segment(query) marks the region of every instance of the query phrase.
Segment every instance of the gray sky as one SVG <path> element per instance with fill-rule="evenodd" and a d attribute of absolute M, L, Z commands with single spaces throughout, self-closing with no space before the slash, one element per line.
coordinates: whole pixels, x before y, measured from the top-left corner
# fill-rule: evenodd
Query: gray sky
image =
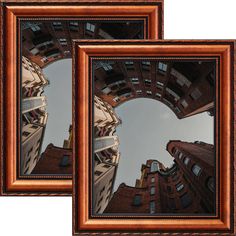
<path fill-rule="evenodd" d="M 116 112 L 122 120 L 122 125 L 117 128 L 117 135 L 119 136 L 121 157 L 120 159 L 114 191 L 116 190 L 120 183 L 124 182 L 129 185 L 134 186 L 136 179 L 140 177 L 140 173 L 141 166 L 148 159 L 157 159 L 167 167 L 173 163 L 173 159 L 165 149 L 169 140 L 174 139 L 179 139 L 183 141 L 194 141 L 198 140 L 213 144 L 213 118 L 206 113 L 204 113 L 180 120 L 175 115 L 167 106 L 155 100 L 144 98 L 138 98 L 125 103 L 116 108 Z M 72 68 L 72 64 L 71 59 L 66 59 L 55 62 L 44 69 L 44 73 L 50 79 L 50 85 L 44 89 L 44 94 L 47 98 L 47 110 L 49 114 L 42 150 L 43 152 L 50 142 L 57 146 L 62 147 L 64 139 L 67 139 L 69 134 L 68 131 L 72 118 Z"/>
<path fill-rule="evenodd" d="M 72 122 L 72 59 L 64 59 L 53 63 L 44 69 L 43 71 L 46 76 L 50 81 L 50 85 L 44 88 L 44 94 L 47 98 L 47 112 L 49 113 L 42 149 L 42 153 L 50 142 L 57 146 L 62 147 L 63 145 L 64 139 L 67 139 L 69 135 L 69 126 Z"/>
<path fill-rule="evenodd" d="M 116 108 L 116 113 L 122 120 L 121 126 L 117 127 L 117 135 L 119 136 L 120 144 L 120 151 L 121 155 L 114 190 L 116 190 L 120 183 L 124 182 L 128 185 L 133 186 L 135 185 L 135 180 L 141 176 L 141 165 L 146 163 L 146 159 L 156 159 L 163 163 L 166 167 L 170 167 L 173 162 L 173 159 L 166 150 L 166 145 L 170 139 L 175 139 L 185 141 L 196 141 L 198 140 L 213 144 L 213 133 L 214 129 L 213 122 L 213 117 L 209 116 L 206 112 L 188 118 L 178 119 L 172 111 L 167 106 L 160 102 L 152 99 L 144 98 L 138 98 L 125 103 Z"/>

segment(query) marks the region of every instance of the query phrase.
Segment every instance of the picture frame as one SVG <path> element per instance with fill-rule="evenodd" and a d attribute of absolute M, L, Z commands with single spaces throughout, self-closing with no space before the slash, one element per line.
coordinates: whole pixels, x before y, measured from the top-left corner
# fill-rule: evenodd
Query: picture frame
<path fill-rule="evenodd" d="M 19 83 L 20 79 L 20 60 L 21 56 L 20 21 L 27 19 L 33 20 L 38 19 L 44 20 L 57 19 L 89 19 L 109 21 L 110 20 L 129 20 L 141 19 L 145 26 L 144 38 L 153 39 L 163 38 L 163 0 L 143 1 L 117 1 L 97 1 L 93 0 L 87 1 L 61 1 L 44 1 L 39 3 L 38 1 L 8 1 L 1 3 L 1 53 L 1 89 L 1 159 L 0 163 L 1 171 L 1 177 L 0 181 L 1 187 L 1 195 L 5 196 L 20 195 L 35 195 L 39 196 L 48 195 L 53 196 L 62 195 L 64 196 L 71 195 L 72 187 L 72 176 L 50 176 L 46 175 L 33 177 L 29 176 L 19 177 L 19 173 L 17 167 L 17 161 L 20 155 L 20 142 L 19 144 L 20 130 L 20 87 Z"/>
<path fill-rule="evenodd" d="M 74 235 L 85 235 L 89 234 L 110 235 L 144 235 L 159 235 L 163 234 L 170 235 L 182 234 L 191 235 L 216 235 L 220 234 L 225 235 L 235 235 L 235 181 L 234 156 L 235 150 L 233 137 L 235 130 L 233 121 L 234 117 L 233 112 L 234 97 L 233 93 L 234 69 L 234 41 L 192 40 L 174 40 L 160 41 L 156 40 L 136 41 L 125 41 L 125 43 L 106 41 L 101 46 L 101 41 L 97 40 L 74 41 L 73 75 L 74 91 L 74 118 L 73 129 L 75 136 L 73 143 L 73 155 L 75 164 L 73 171 L 73 231 Z M 156 58 L 164 60 L 173 59 L 189 60 L 194 59 L 210 58 L 217 61 L 217 65 L 216 69 L 217 73 L 215 89 L 215 146 L 216 168 L 216 212 L 212 215 L 201 215 L 161 214 L 157 215 L 135 214 L 116 213 L 112 214 L 95 214 L 94 209 L 95 205 L 93 199 L 95 190 L 93 185 L 94 177 L 93 157 L 94 143 L 93 123 L 94 117 L 93 101 L 94 91 L 94 73 L 93 66 L 99 61 L 126 60 L 130 61 L 139 59 L 150 60 Z M 122 208 L 122 199 L 117 198 L 119 207 L 115 209 Z"/>

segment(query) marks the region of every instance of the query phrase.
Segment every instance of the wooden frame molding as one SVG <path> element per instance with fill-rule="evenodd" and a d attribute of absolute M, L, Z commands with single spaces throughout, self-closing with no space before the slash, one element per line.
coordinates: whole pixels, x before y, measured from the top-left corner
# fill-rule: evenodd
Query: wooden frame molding
<path fill-rule="evenodd" d="M 1 195 L 71 195 L 72 187 L 72 179 L 57 179 L 53 177 L 43 177 L 40 179 L 19 179 L 17 175 L 17 166 L 16 159 L 19 154 L 19 133 L 18 128 L 20 120 L 19 106 L 20 102 L 19 95 L 17 91 L 20 79 L 20 53 L 19 30 L 19 19 L 34 19 L 38 18 L 43 19 L 58 18 L 63 19 L 76 18 L 80 18 L 84 19 L 89 18 L 107 20 L 119 18 L 120 19 L 143 19 L 146 25 L 146 39 L 155 39 L 162 38 L 163 30 L 163 16 L 162 12 L 163 4 L 163 0 L 141 1 L 130 0 L 128 1 L 100 1 L 90 0 L 71 3 L 71 1 L 60 1 L 56 3 L 53 1 L 20 1 L 15 2 L 9 1 L 1 4 L 1 51 L 3 52 L 1 55 L 1 160 L 0 164 L 1 170 Z"/>
<path fill-rule="evenodd" d="M 74 42 L 74 55 L 73 68 L 74 78 L 73 82 L 74 86 L 74 118 L 73 129 L 75 136 L 73 143 L 73 154 L 75 163 L 74 167 L 73 184 L 73 229 L 74 235 L 96 235 L 96 233 L 100 235 L 145 235 L 162 235 L 163 232 L 167 235 L 202 235 L 235 235 L 235 220 L 234 197 L 233 195 L 235 187 L 234 176 L 233 135 L 233 109 L 234 41 L 174 41 L 156 41 L 152 40 L 140 41 L 125 41 L 125 43 L 110 41 L 103 42 L 96 40 L 83 40 L 78 42 Z M 200 58 L 202 57 L 218 59 L 219 76 L 216 86 L 217 95 L 216 98 L 216 131 L 216 156 L 219 155 L 219 198 L 218 203 L 219 209 L 219 213 L 214 216 L 167 216 L 163 217 L 153 216 L 148 218 L 147 216 L 135 216 L 129 217 L 113 215 L 105 216 L 91 216 L 90 197 L 90 169 L 89 163 L 92 153 L 92 125 L 91 121 L 92 111 L 92 100 L 93 92 L 91 86 L 92 82 L 91 65 L 92 61 L 98 59 L 121 59 L 128 58 L 152 58 L 156 57 L 173 58 Z"/>

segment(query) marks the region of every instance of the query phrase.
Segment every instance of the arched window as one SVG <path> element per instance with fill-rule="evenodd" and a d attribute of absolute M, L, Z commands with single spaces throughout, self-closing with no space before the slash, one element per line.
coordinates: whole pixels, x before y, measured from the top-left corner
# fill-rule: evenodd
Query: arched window
<path fill-rule="evenodd" d="M 209 177 L 206 182 L 207 187 L 211 192 L 215 192 L 215 181 L 213 177 Z"/>
<path fill-rule="evenodd" d="M 194 175 L 199 176 L 201 172 L 202 168 L 201 170 L 201 167 L 196 164 L 194 166 L 193 164 L 192 171 L 194 174 Z"/>
<path fill-rule="evenodd" d="M 140 206 L 142 201 L 141 195 L 140 194 L 136 194 L 134 197 L 133 204 L 135 206 Z"/>
<path fill-rule="evenodd" d="M 151 172 L 154 172 L 159 170 L 159 166 L 157 161 L 153 161 L 151 164 Z"/>

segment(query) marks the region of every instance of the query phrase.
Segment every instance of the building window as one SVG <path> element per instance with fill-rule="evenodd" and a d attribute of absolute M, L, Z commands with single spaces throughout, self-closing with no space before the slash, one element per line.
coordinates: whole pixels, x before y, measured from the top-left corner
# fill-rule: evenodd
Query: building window
<path fill-rule="evenodd" d="M 146 91 L 147 95 L 152 95 L 152 92 L 150 91 Z"/>
<path fill-rule="evenodd" d="M 108 169 L 109 167 L 110 169 L 110 165 L 104 164 L 103 167 Z"/>
<path fill-rule="evenodd" d="M 182 151 L 181 153 L 180 151 L 178 154 L 179 159 L 182 159 L 183 155 Z"/>
<path fill-rule="evenodd" d="M 157 81 L 157 87 L 161 89 L 163 88 L 164 84 L 164 83 Z"/>
<path fill-rule="evenodd" d="M 180 191 L 184 188 L 184 185 L 182 183 L 178 183 L 176 186 L 176 190 L 179 192 Z"/>
<path fill-rule="evenodd" d="M 167 92 L 175 98 L 175 101 L 178 101 L 180 98 L 180 96 L 172 90 L 171 89 L 167 87 L 166 90 Z"/>
<path fill-rule="evenodd" d="M 94 32 L 95 30 L 95 25 L 90 23 L 86 23 L 86 30 L 91 31 L 89 32 Z"/>
<path fill-rule="evenodd" d="M 60 22 L 54 22 L 52 23 L 54 30 L 62 30 L 62 23 Z"/>
<path fill-rule="evenodd" d="M 207 187 L 211 192 L 215 192 L 215 182 L 213 177 L 209 177 L 206 182 L 207 186 Z"/>
<path fill-rule="evenodd" d="M 126 61 L 128 62 L 125 62 L 126 69 L 129 70 L 135 69 L 134 68 L 134 62 L 130 61 Z"/>
<path fill-rule="evenodd" d="M 29 136 L 30 134 L 30 132 L 25 131 L 21 133 L 23 134 L 22 135 L 25 137 Z"/>
<path fill-rule="evenodd" d="M 158 162 L 157 161 L 153 161 L 151 164 L 151 170 L 149 171 L 154 172 L 159 170 Z"/>
<path fill-rule="evenodd" d="M 135 84 L 139 84 L 139 79 L 137 78 L 131 78 L 132 83 Z"/>
<path fill-rule="evenodd" d="M 118 102 L 120 101 L 120 98 L 119 97 L 115 97 L 113 100 L 113 101 Z"/>
<path fill-rule="evenodd" d="M 101 202 L 102 202 L 103 198 L 103 196 L 99 199 L 98 204 L 99 206 Z"/>
<path fill-rule="evenodd" d="M 78 31 L 78 29 L 79 23 L 77 22 L 70 22 L 69 25 L 70 30 L 73 31 Z"/>
<path fill-rule="evenodd" d="M 141 93 L 142 95 L 142 90 L 137 90 L 136 93 L 140 95 Z"/>
<path fill-rule="evenodd" d="M 177 107 L 174 108 L 177 113 L 181 113 L 181 110 Z"/>
<path fill-rule="evenodd" d="M 156 92 L 156 97 L 161 98 L 161 94 L 157 93 Z"/>
<path fill-rule="evenodd" d="M 33 32 L 35 32 L 40 31 L 40 27 L 38 25 L 34 24 L 30 24 L 30 27 Z"/>
<path fill-rule="evenodd" d="M 181 104 L 183 108 L 187 108 L 188 106 L 188 104 L 184 98 L 181 103 Z"/>
<path fill-rule="evenodd" d="M 29 169 L 29 166 L 24 172 L 25 175 L 28 171 Z"/>
<path fill-rule="evenodd" d="M 151 201 L 150 204 L 150 214 L 154 214 L 156 212 L 155 207 L 155 201 Z"/>
<path fill-rule="evenodd" d="M 196 164 L 194 166 L 193 164 L 192 171 L 194 174 L 194 175 L 199 176 L 201 172 L 201 167 Z"/>
<path fill-rule="evenodd" d="M 105 190 L 105 186 L 101 189 L 100 194 L 101 196 L 102 194 Z"/>
<path fill-rule="evenodd" d="M 37 129 L 39 127 L 36 125 L 32 125 L 31 128 L 33 129 Z"/>
<path fill-rule="evenodd" d="M 188 193 L 186 193 L 180 197 L 181 204 L 183 208 L 185 208 L 191 205 L 192 204 L 192 200 Z"/>
<path fill-rule="evenodd" d="M 60 38 L 59 41 L 62 46 L 66 46 L 67 44 L 67 40 L 64 38 Z"/>
<path fill-rule="evenodd" d="M 133 205 L 136 206 L 140 206 L 142 201 L 141 196 L 142 195 L 137 194 L 134 196 Z"/>
<path fill-rule="evenodd" d="M 101 90 L 104 94 L 108 94 L 111 93 L 111 89 L 108 87 L 103 87 L 105 88 L 101 88 L 103 89 Z"/>
<path fill-rule="evenodd" d="M 145 79 L 145 84 L 146 86 L 150 86 L 151 84 L 151 80 L 149 79 Z"/>
<path fill-rule="evenodd" d="M 167 70 L 167 64 L 163 63 L 164 62 L 159 62 L 158 65 L 158 70 L 162 72 L 166 72 Z"/>
<path fill-rule="evenodd" d="M 155 181 L 155 177 L 152 177 L 151 179 L 151 183 L 154 183 Z"/>
<path fill-rule="evenodd" d="M 150 190 L 150 195 L 154 195 L 155 193 L 155 187 L 153 185 Z"/>
<path fill-rule="evenodd" d="M 191 83 L 191 81 L 190 81 L 183 75 L 179 72 L 173 68 L 171 70 L 171 75 L 172 75 L 176 78 L 176 82 L 181 86 L 187 85 L 185 86 L 190 87 Z"/>
<path fill-rule="evenodd" d="M 144 70 L 148 70 L 149 72 L 150 68 L 150 64 L 151 65 L 150 61 L 142 61 L 141 65 L 142 63 L 142 69 Z"/>
<path fill-rule="evenodd" d="M 66 167 L 70 165 L 69 160 L 69 155 L 63 155 L 63 156 L 59 165 L 61 167 Z"/>
<path fill-rule="evenodd" d="M 202 94 L 198 88 L 195 88 L 190 95 L 190 97 L 194 100 L 196 100 L 201 97 Z"/>
<path fill-rule="evenodd" d="M 183 161 L 186 166 L 187 166 L 190 160 L 190 158 L 189 157 L 185 157 Z"/>
<path fill-rule="evenodd" d="M 93 173 L 97 176 L 99 176 L 103 173 L 100 171 L 96 171 Z"/>
<path fill-rule="evenodd" d="M 102 63 L 102 68 L 107 72 L 112 70 L 113 69 L 111 65 L 107 63 Z"/>

